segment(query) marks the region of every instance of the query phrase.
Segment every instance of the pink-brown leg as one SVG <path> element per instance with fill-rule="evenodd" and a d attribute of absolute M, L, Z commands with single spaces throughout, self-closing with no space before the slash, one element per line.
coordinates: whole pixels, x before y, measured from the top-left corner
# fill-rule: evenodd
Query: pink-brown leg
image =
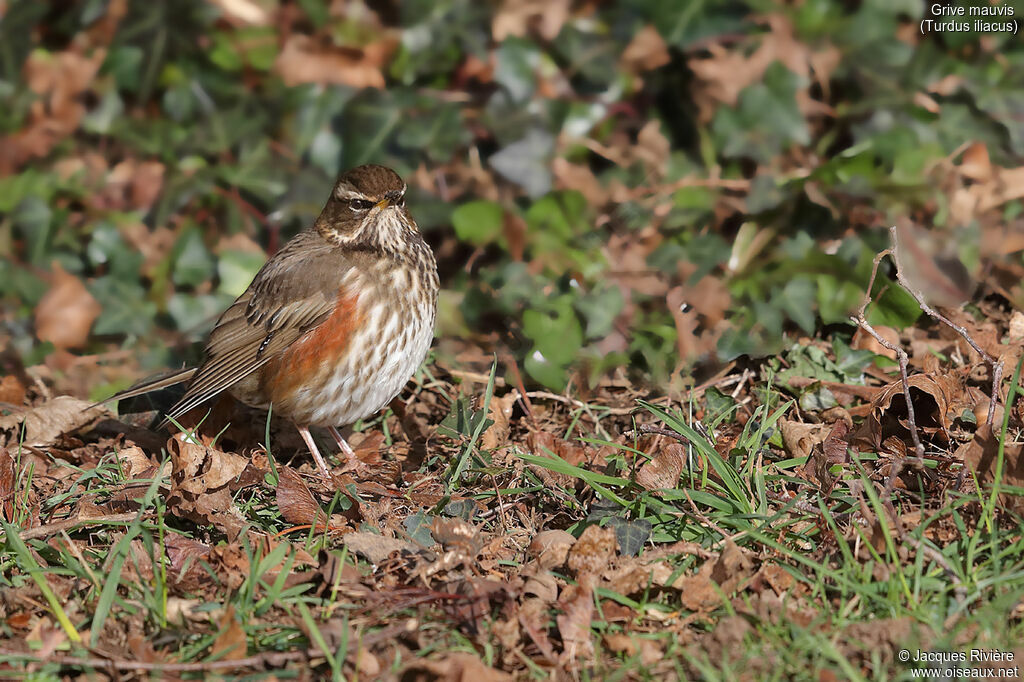
<path fill-rule="evenodd" d="M 349 461 L 352 462 L 356 460 L 356 456 L 353 450 L 340 433 L 337 428 L 332 426 L 327 428 L 335 440 L 341 450 L 346 456 Z"/>
<path fill-rule="evenodd" d="M 329 481 L 331 480 L 331 473 L 325 461 L 319 451 L 312 437 L 308 427 L 304 426 L 296 425 L 299 432 L 311 452 L 318 467 L 325 478 Z"/>

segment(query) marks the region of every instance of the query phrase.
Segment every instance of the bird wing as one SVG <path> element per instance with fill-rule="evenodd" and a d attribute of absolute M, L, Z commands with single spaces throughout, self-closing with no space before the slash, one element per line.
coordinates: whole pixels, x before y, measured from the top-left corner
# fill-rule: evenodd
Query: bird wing
<path fill-rule="evenodd" d="M 206 357 L 189 384 L 182 399 L 167 412 L 168 419 L 175 418 L 228 389 L 263 366 L 272 358 L 328 318 L 345 292 L 339 283 L 344 282 L 352 264 L 339 249 L 325 241 L 316 232 L 308 231 L 297 236 L 263 266 L 248 288 L 221 316 L 211 334 L 205 350 Z"/>

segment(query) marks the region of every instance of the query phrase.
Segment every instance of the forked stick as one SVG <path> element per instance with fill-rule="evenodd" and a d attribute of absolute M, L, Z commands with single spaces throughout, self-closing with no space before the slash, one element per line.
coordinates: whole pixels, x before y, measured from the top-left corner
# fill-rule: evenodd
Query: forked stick
<path fill-rule="evenodd" d="M 873 261 L 873 267 L 865 296 L 856 316 L 850 319 L 868 333 L 884 347 L 896 353 L 899 364 L 904 398 L 906 403 L 911 436 L 918 459 L 924 457 L 925 452 L 917 428 L 914 409 L 911 401 L 908 372 L 909 359 L 907 354 L 902 348 L 884 339 L 866 320 L 866 309 L 871 300 L 871 292 L 876 277 L 879 264 L 884 257 L 890 255 L 895 264 L 897 281 L 917 302 L 921 310 L 934 319 L 956 331 L 978 354 L 990 368 L 992 373 L 992 392 L 986 422 L 990 427 L 993 422 L 999 395 L 999 389 L 1004 369 L 1002 361 L 994 358 L 984 351 L 973 339 L 964 327 L 959 326 L 933 309 L 924 299 L 923 294 L 909 283 L 900 268 L 899 249 L 896 227 L 892 225 L 890 232 L 892 247 L 877 254 Z M 892 468 L 886 488 L 889 493 L 892 482 L 902 468 L 904 461 L 899 459 Z"/>

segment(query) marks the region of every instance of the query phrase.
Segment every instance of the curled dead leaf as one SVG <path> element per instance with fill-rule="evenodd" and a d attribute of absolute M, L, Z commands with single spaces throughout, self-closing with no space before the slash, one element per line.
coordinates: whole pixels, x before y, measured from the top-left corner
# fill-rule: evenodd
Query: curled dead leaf
<path fill-rule="evenodd" d="M 778 421 L 784 448 L 792 457 L 809 457 L 815 446 L 823 442 L 827 434 L 827 426 L 822 424 L 807 424 L 783 418 Z"/>
<path fill-rule="evenodd" d="M 167 442 L 172 461 L 171 488 L 167 498 L 168 508 L 172 513 L 202 524 L 212 524 L 221 530 L 232 540 L 240 533 L 244 525 L 244 519 L 234 504 L 230 484 L 236 481 L 246 469 L 249 461 L 239 455 L 223 452 L 194 443 L 185 433 L 178 433 Z"/>
<path fill-rule="evenodd" d="M 973 408 L 972 399 L 958 376 L 953 374 L 926 374 L 910 375 L 908 382 L 917 426 L 921 439 L 943 443 L 949 442 L 949 428 L 951 423 L 963 410 Z M 867 425 L 872 445 L 878 448 L 889 436 L 896 436 L 906 441 L 910 441 L 908 414 L 901 381 L 897 380 L 884 387 L 872 400 L 870 414 Z"/>
<path fill-rule="evenodd" d="M 289 467 L 278 465 L 279 480 L 276 490 L 276 500 L 283 517 L 289 522 L 294 524 L 311 525 L 320 530 L 325 529 L 329 520 L 314 498 L 308 487 L 298 473 Z"/>
<path fill-rule="evenodd" d="M 532 595 L 547 603 L 552 603 L 557 599 L 558 593 L 558 582 L 554 575 L 549 571 L 542 571 L 534 575 L 529 577 L 524 585 L 522 589 L 523 594 L 528 595 Z"/>

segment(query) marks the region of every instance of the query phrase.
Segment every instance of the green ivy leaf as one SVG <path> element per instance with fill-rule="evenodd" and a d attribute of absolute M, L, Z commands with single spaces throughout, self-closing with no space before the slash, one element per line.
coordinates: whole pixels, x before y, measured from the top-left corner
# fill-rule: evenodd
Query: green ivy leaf
<path fill-rule="evenodd" d="M 504 211 L 500 205 L 495 202 L 483 200 L 476 200 L 461 205 L 454 210 L 451 217 L 452 224 L 459 239 L 477 246 L 482 246 L 490 244 L 501 235 L 503 224 Z"/>

